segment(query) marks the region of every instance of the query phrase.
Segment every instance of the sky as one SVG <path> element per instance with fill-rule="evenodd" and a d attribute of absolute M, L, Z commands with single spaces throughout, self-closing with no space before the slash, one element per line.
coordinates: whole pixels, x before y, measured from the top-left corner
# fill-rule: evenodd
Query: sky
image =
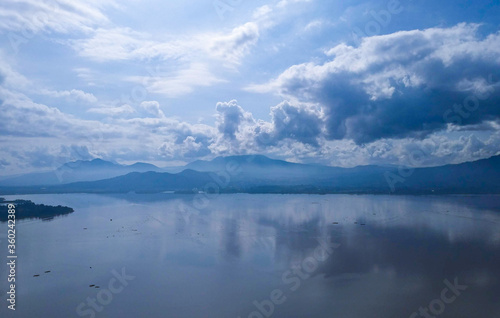
<path fill-rule="evenodd" d="M 446 0 L 383 0 L 379 1 L 293 0 L 259 1 L 240 0 L 128 1 L 100 0 L 4 0 L 0 5 L 0 175 L 55 169 L 66 162 L 98 158 L 124 164 L 146 162 L 165 167 L 227 155 L 260 154 L 289 161 L 347 167 L 371 164 L 417 166 L 434 166 L 486 158 L 500 153 L 500 5 L 498 1 Z"/>

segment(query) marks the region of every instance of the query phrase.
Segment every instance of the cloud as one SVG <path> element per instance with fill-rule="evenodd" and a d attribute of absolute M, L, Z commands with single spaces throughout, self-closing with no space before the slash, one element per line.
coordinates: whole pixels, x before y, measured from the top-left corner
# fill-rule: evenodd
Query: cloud
<path fill-rule="evenodd" d="M 52 169 L 72 160 L 83 160 L 96 157 L 132 161 L 164 160 L 164 157 L 177 160 L 202 157 L 211 154 L 209 146 L 213 141 L 216 131 L 213 127 L 201 124 L 193 125 L 166 117 L 161 110 L 158 102 L 154 101 L 143 102 L 140 107 L 156 117 L 140 117 L 124 119 L 118 115 L 135 113 L 132 107 L 125 105 L 114 107 L 91 108 L 88 112 L 109 115 L 105 123 L 97 121 L 80 119 L 65 113 L 56 108 L 35 102 L 23 94 L 0 87 L 0 115 L 3 119 L 0 125 L 0 134 L 6 137 L 3 143 L 5 154 L 0 158 L 7 160 L 7 153 L 18 159 L 8 161 L 15 162 L 13 171 L 25 172 L 38 168 Z"/>
<path fill-rule="evenodd" d="M 67 162 L 79 160 L 90 160 L 98 157 L 97 155 L 92 153 L 86 145 L 69 144 L 71 145 L 62 145 L 58 147 L 42 146 L 31 147 L 18 155 L 28 162 L 32 167 L 43 168 L 50 167 L 55 170 Z"/>
<path fill-rule="evenodd" d="M 282 0 L 278 2 L 276 6 L 278 8 L 283 8 L 293 3 L 310 2 L 313 0 Z"/>
<path fill-rule="evenodd" d="M 271 130 L 264 133 L 269 135 L 264 140 L 277 142 L 286 139 L 291 139 L 306 144 L 314 146 L 318 146 L 317 138 L 321 136 L 324 124 L 323 119 L 324 116 L 319 108 L 315 107 L 295 105 L 288 101 L 284 101 L 278 105 L 271 108 L 271 113 L 272 121 Z M 257 140 L 263 140 L 262 138 Z"/>
<path fill-rule="evenodd" d="M 98 28 L 94 30 L 91 37 L 69 41 L 70 46 L 80 55 L 100 62 L 139 59 L 145 59 L 158 57 L 167 58 L 174 58 L 179 56 L 187 49 L 186 44 L 178 43 L 174 41 L 162 43 L 147 39 L 152 37 L 146 33 L 141 33 L 125 27 L 116 27 L 112 28 Z"/>
<path fill-rule="evenodd" d="M 128 27 L 111 25 L 102 26 L 98 25 L 90 31 L 88 36 L 62 40 L 68 45 L 80 56 L 102 63 L 121 61 L 140 61 L 149 65 L 169 65 L 169 69 L 161 74 L 156 74 L 149 76 L 129 76 L 124 79 L 143 85 L 149 92 L 163 95 L 169 97 L 179 97 L 190 93 L 198 87 L 208 87 L 225 81 L 222 77 L 225 72 L 235 72 L 259 41 L 261 31 L 269 27 L 269 23 L 262 21 L 260 17 L 253 21 L 249 21 L 228 30 L 218 31 L 204 31 L 187 34 L 162 34 L 162 36 L 154 36 L 147 32 L 140 32 Z M 87 69 L 80 68 L 78 72 L 83 79 L 94 85 Z M 267 15 L 264 10 L 262 14 Z"/>
<path fill-rule="evenodd" d="M 14 69 L 9 63 L 10 62 L 0 50 L 0 85 L 5 88 L 18 91 L 23 91 L 36 94 L 39 94 L 56 98 L 65 98 L 71 101 L 83 102 L 90 104 L 97 102 L 97 98 L 91 93 L 88 93 L 78 89 L 64 90 L 53 90 L 45 88 L 39 84 L 32 81 Z"/>
<path fill-rule="evenodd" d="M 93 94 L 84 92 L 85 91 L 74 89 L 70 90 L 56 91 L 45 89 L 41 89 L 40 92 L 41 93 L 48 96 L 59 98 L 68 98 L 71 100 L 75 101 L 79 101 L 89 103 L 96 103 L 97 99 Z"/>
<path fill-rule="evenodd" d="M 336 140 L 349 139 L 361 144 L 384 138 L 404 138 L 409 137 L 422 138 L 431 133 L 446 129 L 451 121 L 446 118 L 448 113 L 452 120 L 454 125 L 471 125 L 499 118 L 500 110 L 497 105 L 500 101 L 499 83 L 492 79 L 500 78 L 500 33 L 491 34 L 482 39 L 478 34 L 478 24 L 460 24 L 451 28 L 433 28 L 424 30 L 402 31 L 387 35 L 364 38 L 359 48 L 340 44 L 325 53 L 332 58 L 324 64 L 308 63 L 292 66 L 268 84 L 250 86 L 249 90 L 264 92 L 274 91 L 288 99 L 321 105 L 325 118 L 327 139 Z M 462 104 L 463 111 L 454 108 L 454 104 Z"/>
<path fill-rule="evenodd" d="M 220 59 L 233 64 L 238 64 L 245 55 L 248 54 L 250 48 L 256 44 L 259 38 L 259 28 L 257 24 L 253 22 L 249 22 L 233 29 L 231 33 L 227 35 L 215 36 L 211 39 L 208 51 L 214 56 Z"/>
<path fill-rule="evenodd" d="M 326 135 L 326 119 L 321 107 L 286 101 L 271 108 L 270 121 L 257 120 L 234 100 L 218 103 L 216 107 L 216 126 L 200 124 L 194 125 L 161 115 L 158 101 L 144 102 L 141 108 L 150 110 L 155 117 L 140 117 L 125 119 L 111 115 L 108 124 L 75 118 L 52 107 L 35 103 L 23 95 L 5 92 L 3 88 L 0 93 L 4 101 L 0 107 L 2 116 L 10 125 L 0 125 L 1 134 L 9 137 L 4 146 L 5 153 L 9 153 L 12 158 L 3 157 L 7 161 L 28 166 L 19 169 L 36 168 L 54 168 L 68 161 L 95 157 L 132 161 L 158 161 L 165 160 L 190 161 L 197 158 L 210 158 L 220 155 L 256 153 L 264 153 L 274 157 L 300 162 L 311 162 L 342 166 L 353 166 L 363 164 L 396 164 L 411 165 L 416 163 L 411 160 L 413 152 L 423 153 L 423 158 L 417 165 L 430 166 L 474 160 L 498 154 L 500 147 L 500 131 L 493 129 L 499 125 L 495 122 L 490 123 L 489 135 L 476 135 L 473 131 L 459 136 L 457 132 L 445 133 L 432 133 L 421 139 L 406 138 L 396 139 L 384 138 L 361 145 L 349 140 L 327 140 Z"/>
<path fill-rule="evenodd" d="M 271 108 L 271 121 L 255 120 L 252 114 L 244 110 L 234 99 L 228 102 L 219 102 L 216 107 L 216 127 L 219 134 L 210 146 L 211 151 L 218 154 L 237 154 L 267 152 L 293 144 L 293 147 L 301 147 L 316 151 L 324 130 L 323 115 L 319 108 L 306 105 L 297 105 L 287 101 L 281 103 Z"/>
<path fill-rule="evenodd" d="M 160 108 L 160 104 L 156 101 L 145 101 L 141 103 L 140 106 L 150 114 L 156 117 L 160 118 L 164 118 L 166 116 Z"/>
<path fill-rule="evenodd" d="M 87 111 L 90 113 L 93 113 L 111 116 L 119 116 L 124 115 L 131 114 L 135 112 L 134 108 L 127 104 L 122 105 L 114 107 L 101 107 L 91 108 Z"/>
<path fill-rule="evenodd" d="M 107 7 L 116 7 L 115 1 L 80 1 L 78 0 L 72 1 L 59 0 L 47 1 L 25 0 L 23 1 L 3 1 L 0 5 L 0 29 L 7 30 L 13 32 L 21 32 L 16 36 L 21 36 L 26 39 L 39 32 L 49 32 L 68 33 L 73 31 L 88 32 L 97 25 L 105 25 L 109 23 L 107 16 L 103 13 L 103 9 Z M 9 39 L 15 41 L 14 34 L 10 33 Z"/>
<path fill-rule="evenodd" d="M 166 36 L 164 40 L 156 40 L 149 34 L 124 27 L 100 28 L 95 29 L 91 37 L 73 40 L 69 40 L 68 44 L 80 55 L 100 62 L 124 60 L 141 60 L 158 58 L 163 60 L 172 59 L 181 59 L 186 62 L 194 62 L 199 59 L 209 59 L 238 64 L 241 60 L 256 43 L 259 37 L 259 26 L 253 22 L 249 22 L 234 28 L 229 32 L 203 32 L 182 37 Z"/>
<path fill-rule="evenodd" d="M 324 24 L 325 26 L 326 22 L 322 20 L 315 20 L 313 21 L 312 21 L 305 26 L 304 31 L 312 31 L 310 30 L 321 28 Z"/>
<path fill-rule="evenodd" d="M 66 137 L 79 138 L 83 140 L 87 139 L 91 136 L 99 135 L 103 138 L 120 136 L 120 132 L 114 128 L 100 122 L 80 119 L 62 112 L 57 108 L 35 102 L 25 95 L 21 93 L 10 91 L 0 86 L 0 113 L 3 119 L 0 125 L 0 132 L 5 135 L 12 136 L 39 137 L 54 137 L 59 138 Z"/>
<path fill-rule="evenodd" d="M 70 56 L 76 77 L 113 101 L 112 95 L 124 93 L 115 78 L 138 84 L 149 93 L 172 97 L 184 96 L 201 88 L 229 82 L 236 95 L 239 83 L 273 75 L 280 67 L 281 74 L 269 82 L 251 87 L 253 91 L 278 93 L 282 101 L 269 109 L 269 117 L 258 119 L 234 100 L 216 103 L 214 125 L 192 124 L 165 115 L 159 102 L 150 100 L 132 106 L 122 103 L 99 103 L 93 94 L 77 89 L 79 85 L 45 90 L 31 75 L 26 77 L 13 70 L 18 61 L 0 58 L 0 111 L 3 122 L 0 129 L 7 155 L 4 160 L 17 166 L 12 154 L 17 154 L 26 165 L 47 166 L 54 160 L 61 164 L 70 157 L 92 158 L 97 157 L 131 161 L 165 160 L 190 161 L 196 158 L 211 158 L 218 155 L 261 153 L 296 161 L 348 166 L 363 164 L 411 164 L 411 152 L 421 150 L 426 154 L 420 165 L 433 165 L 477 159 L 497 154 L 500 148 L 499 123 L 500 35 L 496 33 L 483 36 L 476 24 L 460 24 L 454 27 L 406 31 L 364 38 L 358 47 L 340 44 L 325 51 L 323 56 L 304 60 L 304 56 L 318 51 L 326 42 L 318 43 L 319 37 L 303 31 L 291 39 L 287 30 L 292 16 L 304 13 L 308 1 L 279 0 L 249 13 L 251 19 L 225 29 L 197 31 L 191 34 L 168 34 L 158 29 L 150 33 L 112 23 L 105 13 L 108 8 L 117 5 L 110 1 L 101 2 L 58 1 L 61 11 L 50 10 L 45 3 L 27 0 L 11 5 L 0 5 L 0 32 L 8 33 L 30 29 L 50 35 L 49 41 L 70 45 L 78 56 Z M 75 109 L 73 116 L 51 105 L 46 96 L 94 104 L 86 112 Z M 300 17 L 305 31 L 333 25 L 325 15 L 309 16 L 312 11 Z M 135 72 L 161 65 L 169 69 L 147 76 L 126 76 Z M 33 20 L 32 13 L 46 12 L 48 19 Z M 307 62 L 282 69 L 285 62 L 298 60 Z M 265 61 L 272 47 L 278 48 L 271 57 L 280 61 Z M 197 103 L 203 98 L 198 95 L 188 100 Z M 114 74 L 118 68 L 128 74 Z M 230 73 L 235 81 L 225 81 Z M 85 116 L 102 120 L 85 120 Z M 298 3 L 295 9 L 286 6 Z M 278 25 L 274 33 L 269 29 Z M 35 97 L 43 97 L 41 104 Z"/>
<path fill-rule="evenodd" d="M 225 138 L 229 140 L 236 140 L 236 134 L 239 130 L 243 122 L 253 123 L 254 121 L 252 114 L 248 112 L 244 111 L 242 107 L 238 105 L 236 100 L 232 100 L 228 102 L 221 102 L 217 103 L 216 107 L 217 115 L 216 126 L 218 130 L 223 136 Z"/>
<path fill-rule="evenodd" d="M 96 84 L 95 83 L 97 76 L 94 71 L 88 68 L 82 67 L 78 67 L 80 68 L 74 68 L 73 70 L 76 74 L 77 77 L 86 83 L 86 85 L 91 86 L 95 86 Z"/>
<path fill-rule="evenodd" d="M 2 170 L 6 168 L 8 166 L 12 164 L 7 160 L 3 159 L 2 159 L 0 159 L 0 170 Z"/>
<path fill-rule="evenodd" d="M 9 87 L 18 89 L 25 88 L 29 87 L 31 83 L 27 78 L 18 72 L 12 67 L 13 61 L 7 58 L 7 56 L 0 50 L 0 85 L 3 87 Z"/>
<path fill-rule="evenodd" d="M 216 77 L 207 65 L 202 63 L 193 63 L 188 66 L 171 74 L 163 76 L 163 74 L 160 76 L 131 76 L 125 79 L 127 80 L 144 86 L 149 93 L 154 93 L 161 94 L 168 97 L 179 97 L 191 93 L 196 87 L 205 87 L 214 85 L 225 81 Z"/>
<path fill-rule="evenodd" d="M 206 87 L 225 81 L 215 75 L 221 71 L 211 66 L 213 65 L 222 66 L 226 69 L 234 71 L 235 66 L 239 64 L 256 44 L 259 38 L 259 25 L 253 22 L 249 22 L 234 28 L 229 32 L 204 32 L 181 37 L 166 36 L 166 39 L 162 41 L 154 39 L 149 34 L 122 27 L 104 28 L 94 29 L 92 37 L 68 40 L 67 43 L 81 56 L 100 62 L 139 60 L 147 62 L 158 61 L 175 61 L 176 67 L 162 73 L 149 76 L 128 76 L 127 80 L 144 85 L 150 92 L 164 95 L 170 97 L 178 97 L 190 93 L 197 87 Z M 87 70 L 82 75 L 88 77 Z"/>
<path fill-rule="evenodd" d="M 211 152 L 207 144 L 204 140 L 199 140 L 199 138 L 192 136 L 188 136 L 180 143 L 176 143 L 171 141 L 167 141 L 161 144 L 161 145 L 158 149 L 159 153 L 162 157 L 166 157 L 171 159 L 176 158 L 189 159 L 194 158 L 198 158 L 203 157 L 210 154 Z"/>
<path fill-rule="evenodd" d="M 266 17 L 274 10 L 268 5 L 264 5 L 259 7 L 254 11 L 254 12 L 252 16 L 255 20 L 265 17 Z"/>

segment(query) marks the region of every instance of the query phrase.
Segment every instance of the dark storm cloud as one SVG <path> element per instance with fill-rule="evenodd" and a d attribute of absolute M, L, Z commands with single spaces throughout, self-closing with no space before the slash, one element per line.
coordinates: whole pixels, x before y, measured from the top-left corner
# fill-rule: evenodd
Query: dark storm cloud
<path fill-rule="evenodd" d="M 439 28 L 399 32 L 387 35 L 365 38 L 358 48 L 340 44 L 326 53 L 333 59 L 321 65 L 310 63 L 293 66 L 280 75 L 271 85 L 277 88 L 282 95 L 302 101 L 316 103 L 323 107 L 326 126 L 326 138 L 333 140 L 350 139 L 359 144 L 386 138 L 404 138 L 411 137 L 422 138 L 434 132 L 446 129 L 449 125 L 460 126 L 477 125 L 500 118 L 500 92 L 498 80 L 500 76 L 500 32 L 483 38 L 478 35 L 478 25 L 462 24 L 446 29 Z"/>
<path fill-rule="evenodd" d="M 285 101 L 271 108 L 271 117 L 272 119 L 269 132 L 261 128 L 263 127 L 257 127 L 256 132 L 257 141 L 261 144 L 275 144 L 283 140 L 288 139 L 295 140 L 307 144 L 318 146 L 318 142 L 317 138 L 322 134 L 323 126 L 323 115 L 319 109 L 315 107 L 310 107 L 295 105 L 287 101 Z"/>

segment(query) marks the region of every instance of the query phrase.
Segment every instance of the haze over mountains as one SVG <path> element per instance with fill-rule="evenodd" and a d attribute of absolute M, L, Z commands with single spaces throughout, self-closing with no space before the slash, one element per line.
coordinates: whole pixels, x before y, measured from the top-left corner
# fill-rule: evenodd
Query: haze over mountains
<path fill-rule="evenodd" d="M 293 163 L 281 160 L 276 160 L 260 155 L 219 157 L 209 161 L 198 160 L 182 167 L 169 168 L 169 172 L 150 164 L 138 163 L 131 165 L 120 165 L 98 159 L 68 163 L 54 171 L 20 176 L 4 180 L 0 184 L 0 194 L 43 193 L 125 193 L 129 192 L 146 193 L 172 192 L 191 193 L 197 192 L 220 193 L 246 192 L 251 193 L 500 193 L 500 156 L 460 164 L 437 167 L 409 169 L 392 166 L 360 166 L 352 168 L 345 168 Z"/>
<path fill-rule="evenodd" d="M 52 171 L 36 173 L 31 173 L 22 175 L 7 177 L 0 181 L 0 186 L 27 186 L 64 184 L 73 182 L 84 181 L 92 181 L 110 178 L 133 172 L 161 171 L 163 170 L 151 164 L 143 163 L 136 163 L 132 165 L 122 165 L 99 159 L 95 159 L 90 161 L 82 160 L 67 163 Z"/>

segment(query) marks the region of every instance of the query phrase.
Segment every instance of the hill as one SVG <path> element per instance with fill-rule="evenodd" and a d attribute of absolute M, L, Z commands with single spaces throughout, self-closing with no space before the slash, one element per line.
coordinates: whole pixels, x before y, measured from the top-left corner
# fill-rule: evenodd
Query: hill
<path fill-rule="evenodd" d="M 471 193 L 500 193 L 500 156 L 493 157 L 472 162 L 436 167 L 411 169 L 411 174 L 400 173 L 402 170 L 394 166 L 362 166 L 351 168 L 344 168 L 302 164 L 276 160 L 263 156 L 233 156 L 229 157 L 218 157 L 211 161 L 196 161 L 185 166 L 189 168 L 179 173 L 136 172 L 121 176 L 95 181 L 80 182 L 43 187 L 0 187 L 1 194 L 23 193 L 57 193 L 80 192 L 93 193 L 160 192 L 169 191 L 193 193 L 193 189 L 213 188 L 214 184 L 219 184 L 216 192 L 279 193 L 397 193 L 406 194 Z"/>
<path fill-rule="evenodd" d="M 82 160 L 67 163 L 52 171 L 36 173 L 32 173 L 4 178 L 0 181 L 0 186 L 22 187 L 23 186 L 47 186 L 82 181 L 92 181 L 114 177 L 133 172 L 162 171 L 161 169 L 153 165 L 145 163 L 137 163 L 130 165 L 122 165 L 99 159 L 95 159 L 90 161 Z"/>

